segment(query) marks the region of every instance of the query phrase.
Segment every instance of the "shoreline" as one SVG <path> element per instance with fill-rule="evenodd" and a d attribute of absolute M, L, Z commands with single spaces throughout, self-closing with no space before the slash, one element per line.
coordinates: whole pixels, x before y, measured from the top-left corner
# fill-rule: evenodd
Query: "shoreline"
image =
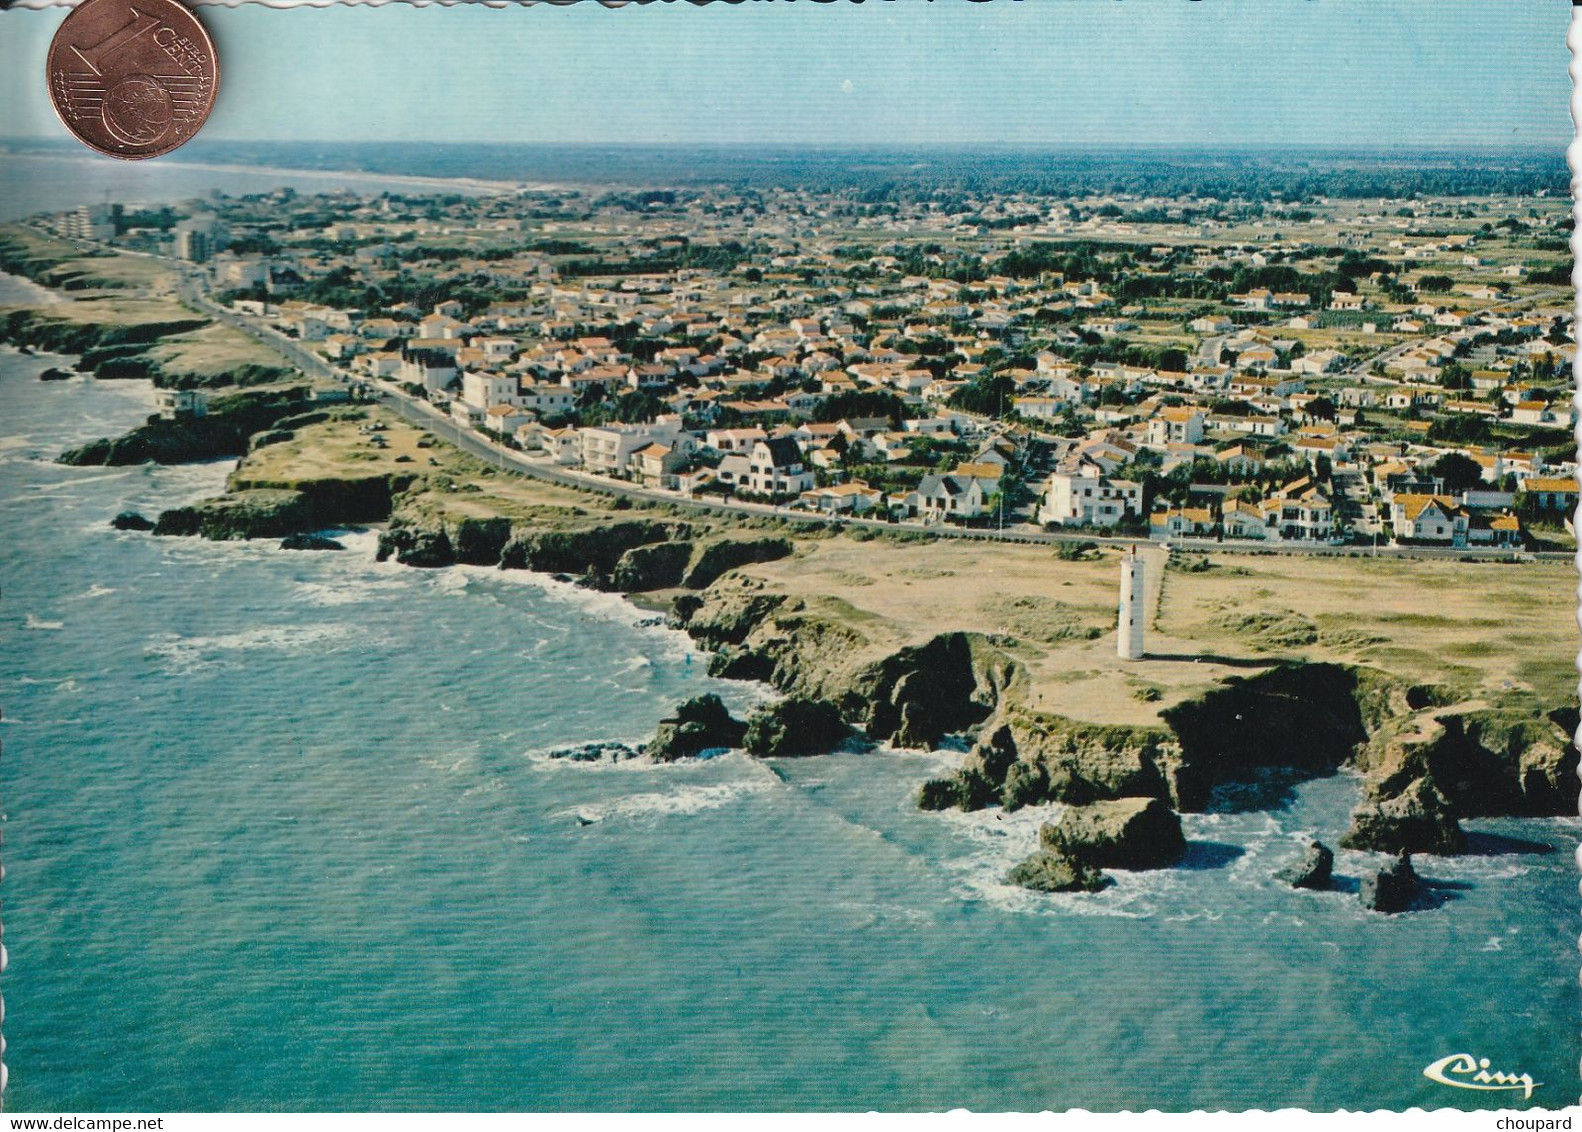
<path fill-rule="evenodd" d="M 462 190 L 479 195 L 495 195 L 524 191 L 552 191 L 572 186 L 568 183 L 494 181 L 480 178 L 451 178 L 409 174 L 389 174 L 367 171 L 300 168 L 284 166 L 238 164 L 230 162 L 207 162 L 188 159 L 160 162 L 160 169 L 217 173 L 245 176 L 282 177 L 316 180 L 348 180 L 404 186 Z M 62 162 L 95 168 L 119 168 L 111 158 L 101 158 L 86 154 L 24 150 L 6 154 L 13 159 L 29 159 Z M 162 201 L 163 197 L 148 197 L 147 201 Z M 146 198 L 130 198 L 136 203 Z"/>
<path fill-rule="evenodd" d="M 809 705 L 842 733 L 905 748 L 936 749 L 950 736 L 964 736 L 973 746 L 958 772 L 925 784 L 918 801 L 925 810 L 1152 797 L 1186 813 L 1202 810 L 1212 789 L 1261 766 L 1303 763 L 1315 774 L 1353 764 L 1369 777 L 1373 798 L 1358 809 L 1349 847 L 1461 852 L 1466 845 L 1455 815 L 1479 816 L 1446 798 L 1423 766 L 1461 738 L 1421 709 L 1456 699 L 1447 692 L 1414 692 L 1399 680 L 1361 667 L 1269 658 L 1254 676 L 1213 677 L 1146 726 L 1090 723 L 1034 706 L 1028 693 L 1031 678 L 1012 637 L 945 626 L 924 639 L 875 641 L 847 613 L 766 585 L 751 572 L 764 563 L 791 562 L 853 536 L 766 519 L 747 531 L 653 505 L 626 505 L 593 493 L 529 484 L 445 447 L 448 471 L 485 496 L 475 500 L 407 471 L 357 469 L 329 443 L 379 408 L 350 407 L 283 431 L 287 441 L 241 455 L 227 480 L 228 494 L 160 514 L 154 533 L 224 539 L 290 536 L 349 523 L 385 523 L 377 555 L 419 568 L 460 564 L 525 569 L 617 595 L 638 610 L 665 616 L 709 656 L 710 675 L 765 682 L 799 710 Z M 1320 679 L 1333 703 L 1320 711 L 1375 719 L 1334 729 L 1290 728 L 1285 704 L 1293 692 L 1310 702 Z M 740 726 L 720 711 L 678 749 L 664 723 L 655 740 L 676 758 L 713 746 L 738 746 Z M 1239 740 L 1228 763 L 1217 732 L 1232 715 L 1257 733 Z M 511 491 L 527 490 L 536 502 L 512 515 Z M 298 469 L 317 465 L 316 475 L 275 478 L 269 468 Z M 263 426 L 291 424 L 293 404 Z"/>
<path fill-rule="evenodd" d="M 493 468 L 381 405 L 320 406 L 303 387 L 237 390 L 213 402 L 203 422 L 156 422 L 61 455 L 73 464 L 182 463 L 198 457 L 238 458 L 221 496 L 162 512 L 153 534 L 218 539 L 290 538 L 348 524 L 384 523 L 376 558 L 424 568 L 461 564 L 546 573 L 664 616 L 709 657 L 709 675 L 765 683 L 785 698 L 743 723 L 717 701 L 689 700 L 661 725 L 652 745 L 663 762 L 724 745 L 766 754 L 817 754 L 859 735 L 864 742 L 927 750 L 962 741 L 972 748 L 955 773 L 925 783 L 917 800 L 922 809 L 1016 809 L 1048 802 L 1147 819 L 1159 835 L 1181 813 L 1202 812 L 1215 788 L 1276 766 L 1311 777 L 1354 766 L 1369 784 L 1341 847 L 1386 852 L 1467 852 L 1460 818 L 1574 813 L 1565 791 L 1576 762 L 1561 716 L 1536 691 L 1507 696 L 1492 685 L 1497 673 L 1452 676 L 1432 650 L 1414 673 L 1395 657 L 1413 641 L 1419 593 L 1450 580 L 1467 587 L 1454 562 L 1294 559 L 1228 552 L 1214 563 L 1175 563 L 1168 549 L 1150 548 L 1150 647 L 1139 665 L 1118 661 L 1113 651 L 1114 547 L 1065 558 L 1035 545 L 927 539 L 892 532 L 715 513 L 547 483 Z M 1401 589 L 1399 621 L 1357 618 L 1346 595 L 1366 576 Z M 1455 647 L 1483 639 L 1475 607 L 1449 620 Z M 1100 883 L 1095 871 L 1071 873 L 1057 862 L 1035 886 Z M 1248 594 L 1278 594 L 1290 607 L 1230 616 Z M 1340 602 L 1325 622 L 1308 615 L 1314 587 Z M 380 421 L 381 444 L 369 449 L 369 418 Z M 968 579 L 997 581 L 981 597 Z"/>
<path fill-rule="evenodd" d="M 0 308 L 15 306 L 35 308 L 39 306 L 51 306 L 71 301 L 66 296 L 26 276 L 6 271 L 0 269 Z M 24 293 L 14 300 L 6 294 L 11 288 Z"/>

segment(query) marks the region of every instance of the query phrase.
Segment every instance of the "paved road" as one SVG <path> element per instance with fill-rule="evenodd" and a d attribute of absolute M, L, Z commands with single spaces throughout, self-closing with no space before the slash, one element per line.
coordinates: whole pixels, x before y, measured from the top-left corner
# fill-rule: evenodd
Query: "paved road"
<path fill-rule="evenodd" d="M 178 285 L 178 292 L 182 300 L 206 314 L 249 335 L 283 355 L 305 373 L 323 378 L 345 382 L 347 378 L 315 353 L 305 348 L 297 341 L 271 327 L 260 325 L 240 314 L 212 301 L 193 275 L 183 272 Z"/>
<path fill-rule="evenodd" d="M 578 472 L 497 444 L 470 428 L 465 428 L 427 402 L 413 398 L 390 382 L 374 381 L 379 403 L 408 421 L 491 465 L 560 485 L 630 499 L 679 506 L 703 512 L 777 518 L 877 530 L 923 532 L 935 537 L 1040 544 L 1088 542 L 1115 547 L 1151 541 L 1080 533 L 1052 533 L 1027 524 L 999 528 L 961 528 L 943 524 L 893 523 L 885 520 L 824 516 L 812 512 L 737 501 L 692 498 Z M 1411 558 L 1513 557 L 1503 551 L 1413 547 L 1304 546 L 1204 539 L 1171 540 L 1170 546 L 1193 554 L 1244 553 Z M 184 274 L 179 288 L 183 300 L 279 352 L 308 373 L 344 383 L 351 378 L 291 338 L 211 301 L 193 276 Z M 1570 552 L 1548 552 L 1520 557 L 1571 561 Z"/>
<path fill-rule="evenodd" d="M 1163 545 L 1145 539 L 1048 532 L 1022 524 L 1004 529 L 976 529 L 847 517 L 835 518 L 787 508 L 731 501 L 690 498 L 591 476 L 513 451 L 494 443 L 473 430 L 461 426 L 437 410 L 400 394 L 381 389 L 379 402 L 405 419 L 492 465 L 576 489 L 591 490 L 618 497 L 676 505 L 711 513 L 730 513 L 894 531 L 924 531 L 935 537 L 1040 544 L 1087 542 L 1117 547 L 1140 543 L 1157 547 Z M 1168 545 L 1189 553 L 1252 553 L 1424 559 L 1478 557 L 1517 557 L 1503 551 L 1413 547 L 1301 546 L 1202 539 L 1176 539 Z M 1518 557 L 1571 561 L 1570 552 L 1551 552 Z"/>

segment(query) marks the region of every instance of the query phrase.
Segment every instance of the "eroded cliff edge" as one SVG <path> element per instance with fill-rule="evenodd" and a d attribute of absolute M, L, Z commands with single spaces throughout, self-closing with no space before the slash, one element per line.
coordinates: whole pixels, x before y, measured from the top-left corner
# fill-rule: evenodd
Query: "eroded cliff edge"
<path fill-rule="evenodd" d="M 386 523 L 378 555 L 421 568 L 463 563 L 547 572 L 670 610 L 671 621 L 710 653 L 713 675 L 769 682 L 796 705 L 759 725 L 758 753 L 807 753 L 811 728 L 832 748 L 848 728 L 874 742 L 922 748 L 970 744 L 960 770 L 922 785 L 918 801 L 926 809 L 1124 802 L 1135 811 L 1149 799 L 1181 813 L 1203 810 L 1222 786 L 1263 782 L 1279 767 L 1287 781 L 1350 769 L 1362 774 L 1364 795 L 1342 844 L 1363 850 L 1456 853 L 1468 847 L 1461 819 L 1500 815 L 1543 816 L 1575 813 L 1575 709 L 1546 707 L 1536 692 L 1502 700 L 1460 669 L 1443 681 L 1417 679 L 1378 662 L 1401 655 L 1398 642 L 1314 620 L 1317 655 L 1262 655 L 1270 646 L 1255 638 L 1242 658 L 1212 657 L 1198 686 L 1170 689 L 1156 711 L 1138 704 L 1161 696 L 1145 675 L 1184 659 L 1166 655 L 1129 670 L 1097 667 L 1108 642 L 1105 608 L 1064 589 L 1077 581 L 1109 599 L 1106 564 L 1057 562 L 1050 552 L 1004 546 L 962 547 L 769 519 L 730 519 L 569 491 L 489 470 L 447 450 L 437 460 L 411 438 L 322 459 L 329 440 L 367 442 L 365 413 L 273 414 L 257 428 L 224 497 L 162 514 L 156 531 L 220 538 L 284 537 L 349 523 Z M 1001 595 L 995 571 L 1047 572 L 1039 593 Z M 932 590 L 898 612 L 894 594 L 915 579 Z M 1203 581 L 1195 574 L 1164 580 L 1178 602 Z M 968 589 L 991 580 L 967 605 L 947 605 L 938 593 Z M 1059 709 L 1084 679 L 1100 694 L 1070 697 L 1087 713 Z M 1187 629 L 1249 623 L 1216 615 Z M 1278 787 L 1250 805 L 1279 805 Z M 1437 568 L 1400 562 L 1390 568 L 1408 572 Z M 899 564 L 879 576 L 876 562 Z"/>

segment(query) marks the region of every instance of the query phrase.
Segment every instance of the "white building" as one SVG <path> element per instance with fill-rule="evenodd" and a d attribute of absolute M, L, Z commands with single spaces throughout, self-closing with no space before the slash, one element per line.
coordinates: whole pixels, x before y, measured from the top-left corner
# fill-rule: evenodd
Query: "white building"
<path fill-rule="evenodd" d="M 518 405 L 519 383 L 517 377 L 467 371 L 462 374 L 461 400 L 480 409 L 487 409 L 496 405 Z"/>
<path fill-rule="evenodd" d="M 1141 514 L 1142 485 L 1134 481 L 1107 478 L 1096 471 L 1058 472 L 1049 477 L 1037 516 L 1039 523 L 1079 524 L 1111 528 L 1127 516 Z"/>
<path fill-rule="evenodd" d="M 1148 442 L 1154 446 L 1175 443 L 1195 444 L 1202 440 L 1204 434 L 1205 416 L 1201 411 L 1186 407 L 1164 407 L 1147 424 Z"/>
<path fill-rule="evenodd" d="M 806 465 L 799 444 L 789 436 L 756 441 L 748 457 L 748 473 L 745 485 L 748 491 L 761 495 L 778 495 L 800 494 L 813 488 L 815 481 L 813 474 Z"/>
<path fill-rule="evenodd" d="M 581 462 L 587 470 L 606 475 L 622 475 L 628 471 L 632 453 L 653 443 L 661 444 L 680 454 L 691 452 L 692 437 L 683 431 L 678 417 L 641 425 L 614 425 L 599 427 L 586 427 L 578 430 L 582 441 Z"/>
<path fill-rule="evenodd" d="M 205 417 L 207 412 L 207 395 L 203 392 L 195 390 L 160 389 L 156 391 L 156 404 L 159 416 L 165 420 L 194 419 Z"/>

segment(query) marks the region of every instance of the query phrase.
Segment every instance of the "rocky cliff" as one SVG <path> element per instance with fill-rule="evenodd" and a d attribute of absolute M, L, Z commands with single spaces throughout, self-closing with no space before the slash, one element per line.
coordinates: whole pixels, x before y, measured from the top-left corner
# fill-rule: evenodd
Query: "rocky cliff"
<path fill-rule="evenodd" d="M 1187 813 L 1205 808 L 1216 786 L 1244 781 L 1261 768 L 1287 768 L 1315 777 L 1349 766 L 1365 772 L 1365 794 L 1342 844 L 1382 852 L 1462 853 L 1468 844 L 1459 819 L 1491 815 L 1557 815 L 1575 813 L 1577 756 L 1565 718 L 1535 719 L 1520 713 L 1477 710 L 1432 717 L 1445 692 L 1429 687 L 1409 687 L 1376 670 L 1342 665 L 1289 663 L 1250 678 L 1234 679 L 1163 712 L 1160 727 L 1099 726 L 1028 710 L 1011 698 L 979 732 L 979 738 L 959 772 L 924 784 L 918 799 L 923 809 L 1016 807 L 1048 801 L 1079 805 L 1131 796 L 1155 797 Z"/>
<path fill-rule="evenodd" d="M 211 324 L 207 319 L 186 319 L 125 324 L 101 323 L 64 318 L 49 314 L 47 309 L 21 308 L 0 314 L 0 342 L 55 353 L 88 356 L 98 353 L 84 368 L 93 369 L 97 363 L 138 354 L 146 347 L 166 337 L 198 330 Z"/>
<path fill-rule="evenodd" d="M 970 728 L 987 718 L 1022 674 L 1015 662 L 980 633 L 947 633 L 885 653 L 851 620 L 842 619 L 837 611 L 816 608 L 804 600 L 769 593 L 749 578 L 725 577 L 704 591 L 700 600 L 677 602 L 676 622 L 716 657 L 710 671 L 717 675 L 765 680 L 786 693 L 833 704 L 847 722 L 873 739 L 903 746 L 935 747 L 947 735 Z"/>
<path fill-rule="evenodd" d="M 306 387 L 250 391 L 213 399 L 206 417 L 170 420 L 154 417 L 121 437 L 97 440 L 62 454 L 57 462 L 74 466 L 131 465 L 145 463 L 174 464 L 245 455 L 250 437 L 303 410 L 307 403 Z"/>

